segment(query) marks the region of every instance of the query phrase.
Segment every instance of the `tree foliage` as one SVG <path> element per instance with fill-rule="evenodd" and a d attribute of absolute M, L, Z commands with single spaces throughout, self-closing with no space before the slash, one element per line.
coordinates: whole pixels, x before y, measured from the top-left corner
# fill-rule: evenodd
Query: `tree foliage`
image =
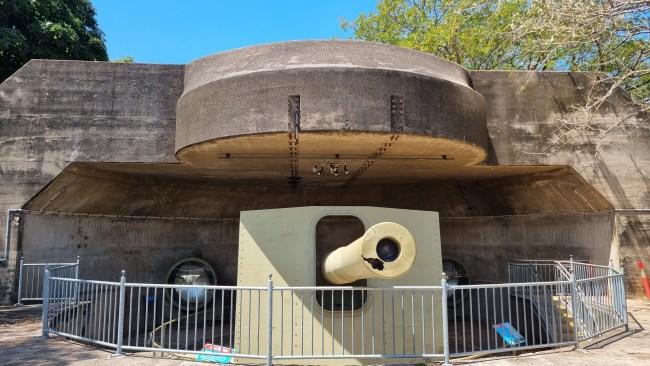
<path fill-rule="evenodd" d="M 61 59 L 98 60 L 104 61 L 108 59 L 107 52 L 102 33 L 95 19 L 95 11 L 89 0 L 0 0 L 0 82 L 6 78 L 28 61 L 35 58 Z"/>
<path fill-rule="evenodd" d="M 125 56 L 111 60 L 111 62 L 118 63 L 134 63 L 135 61 L 134 57 L 132 56 Z"/>
<path fill-rule="evenodd" d="M 558 145 L 569 143 L 577 130 L 594 132 L 597 137 L 602 138 L 613 129 L 622 126 L 628 119 L 624 116 L 610 126 L 596 126 L 592 121 L 593 112 L 599 109 L 613 93 L 622 88 L 628 92 L 632 103 L 644 113 L 650 112 L 650 0 L 400 0 L 381 0 L 375 11 L 351 21 L 343 21 L 342 26 L 359 39 L 388 43 L 432 53 L 472 69 L 586 71 L 595 73 L 595 81 L 583 104 L 572 106 L 577 111 L 584 112 L 580 121 L 565 121 L 558 128 L 552 142 Z M 647 114 L 640 113 L 642 119 L 647 123 Z"/>

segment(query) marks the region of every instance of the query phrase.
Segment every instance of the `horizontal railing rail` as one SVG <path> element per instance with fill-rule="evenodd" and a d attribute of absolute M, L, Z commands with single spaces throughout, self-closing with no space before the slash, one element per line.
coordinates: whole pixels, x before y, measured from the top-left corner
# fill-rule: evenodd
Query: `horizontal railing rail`
<path fill-rule="evenodd" d="M 127 351 L 148 351 L 170 353 L 195 360 L 211 360 L 223 363 L 264 360 L 270 365 L 274 360 L 325 359 L 436 359 L 449 363 L 449 358 L 576 345 L 627 324 L 623 275 L 612 270 L 602 277 L 600 269 L 582 271 L 587 278 L 576 279 L 577 266 L 572 266 L 567 279 L 562 268 L 547 271 L 547 264 L 558 265 L 556 261 L 531 265 L 519 261 L 510 268 L 511 279 L 532 279 L 524 282 L 471 285 L 448 285 L 444 276 L 440 285 L 426 286 L 360 287 L 348 286 L 274 286 L 270 277 L 267 286 L 201 286 L 166 284 L 127 283 L 124 271 L 119 282 L 88 280 L 55 276 L 46 268 L 43 286 L 43 336 L 51 333 L 114 349 L 118 354 Z"/>

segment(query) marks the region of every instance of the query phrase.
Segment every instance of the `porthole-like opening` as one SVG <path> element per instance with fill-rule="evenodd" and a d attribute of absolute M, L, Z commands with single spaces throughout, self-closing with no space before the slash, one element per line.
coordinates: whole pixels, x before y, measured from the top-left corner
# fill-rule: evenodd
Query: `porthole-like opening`
<path fill-rule="evenodd" d="M 365 228 L 362 222 L 357 217 L 351 216 L 335 216 L 334 215 L 324 217 L 316 224 L 316 264 L 315 268 L 316 282 L 316 286 L 338 286 L 327 281 L 322 274 L 322 268 L 323 262 L 327 255 L 338 248 L 348 244 L 362 236 L 365 232 Z M 343 311 L 356 310 L 361 308 L 367 299 L 367 291 L 361 289 L 357 290 L 331 290 L 317 291 L 316 296 L 317 303 L 325 310 L 332 311 Z M 360 280 L 353 283 L 344 285 L 344 286 L 365 287 L 367 284 L 366 280 Z"/>
<path fill-rule="evenodd" d="M 177 262 L 169 269 L 166 283 L 177 285 L 210 286 L 217 284 L 217 277 L 215 272 L 211 265 L 205 261 L 199 258 L 188 258 Z M 174 305 L 182 307 L 201 308 L 212 301 L 212 291 L 207 291 L 203 288 L 175 288 L 175 297 Z"/>
<path fill-rule="evenodd" d="M 396 260 L 399 256 L 400 252 L 400 247 L 398 242 L 391 238 L 386 237 L 382 239 L 377 243 L 376 250 L 378 256 L 382 261 L 387 262 L 392 262 Z"/>

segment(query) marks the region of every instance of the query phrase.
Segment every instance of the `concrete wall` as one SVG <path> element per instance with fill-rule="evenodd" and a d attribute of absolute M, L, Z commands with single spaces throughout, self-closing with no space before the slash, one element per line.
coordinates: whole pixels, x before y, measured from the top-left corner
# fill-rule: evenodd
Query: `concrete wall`
<path fill-rule="evenodd" d="M 514 72 L 480 71 L 472 73 L 473 85 L 486 99 L 488 129 L 493 149 L 490 159 L 493 164 L 559 164 L 571 166 L 610 201 L 616 209 L 645 209 L 645 212 L 618 211 L 616 217 L 617 226 L 611 256 L 616 262 L 620 261 L 626 272 L 628 289 L 631 294 L 641 294 L 642 288 L 635 262 L 640 259 L 650 266 L 650 187 L 650 119 L 628 106 L 628 99 L 622 92 L 614 95 L 600 111 L 592 115 L 594 128 L 606 128 L 621 123 L 602 142 L 597 154 L 598 141 L 593 134 L 576 132 L 574 143 L 559 147 L 552 146 L 548 141 L 561 119 L 572 119 L 579 122 L 585 120 L 583 115 L 573 112 L 572 107 L 581 103 L 591 80 L 589 74 L 556 72 L 539 73 L 531 72 Z"/>
<path fill-rule="evenodd" d="M 199 255 L 214 266 L 221 284 L 235 284 L 237 277 L 237 262 L 239 220 L 235 218 L 192 220 L 143 217 L 139 218 L 33 213 L 23 214 L 21 245 L 26 260 L 34 262 L 74 259 L 77 255 L 81 257 L 81 275 L 103 280 L 118 280 L 120 269 L 126 269 L 129 281 L 162 282 L 170 266 L 182 258 Z M 440 221 L 442 249 L 443 256 L 457 260 L 465 267 L 474 282 L 506 281 L 507 277 L 507 260 L 515 258 L 567 258 L 571 253 L 577 258 L 588 258 L 599 264 L 607 264 L 609 254 L 604 249 L 609 247 L 613 228 L 610 213 L 528 215 L 493 217 L 443 217 Z"/>
<path fill-rule="evenodd" d="M 483 98 L 470 87 L 467 71 L 458 65 L 425 53 L 378 43 L 355 41 L 300 41 L 264 45 L 234 50 L 202 58 L 187 65 L 185 89 L 178 103 L 177 116 L 176 147 L 182 161 L 184 154 L 179 150 L 207 140 L 256 133 L 287 132 L 288 96 L 300 95 L 301 131 L 370 131 L 391 132 L 391 95 L 404 97 L 406 117 L 401 131 L 420 135 L 445 137 L 487 147 Z"/>
<path fill-rule="evenodd" d="M 128 280 L 132 282 L 164 282 L 167 272 L 176 261 L 192 256 L 200 256 L 214 266 L 219 284 L 235 284 L 237 276 L 237 247 L 239 231 L 239 219 L 188 220 L 172 219 L 95 217 L 80 215 L 51 215 L 35 213 L 23 214 L 22 249 L 26 261 L 33 262 L 53 261 L 55 259 L 74 259 L 76 255 L 81 256 L 80 277 L 85 278 L 118 281 L 121 269 L 126 269 Z"/>
<path fill-rule="evenodd" d="M 571 254 L 577 259 L 588 259 L 596 264 L 607 265 L 613 229 L 612 213 L 608 212 L 588 213 L 477 217 L 453 217 L 441 218 L 442 251 L 444 256 L 457 261 L 464 266 L 473 282 L 498 282 L 507 280 L 507 264 L 509 259 L 529 258 L 542 259 L 567 259 Z"/>
<path fill-rule="evenodd" d="M 72 161 L 174 161 L 175 103 L 182 91 L 184 66 L 106 63 L 99 62 L 32 60 L 0 85 L 0 222 L 1 245 L 3 245 L 7 209 L 20 207 L 51 180 Z M 8 265 L 0 264 L 0 300 L 4 299 L 13 286 L 15 261 L 9 261 Z"/>

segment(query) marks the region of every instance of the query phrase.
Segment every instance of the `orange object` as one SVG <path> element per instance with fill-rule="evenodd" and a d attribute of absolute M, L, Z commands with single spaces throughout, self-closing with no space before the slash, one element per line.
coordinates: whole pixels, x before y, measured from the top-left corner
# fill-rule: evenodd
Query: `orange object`
<path fill-rule="evenodd" d="M 650 283 L 646 274 L 645 267 L 644 263 L 640 260 L 637 261 L 637 266 L 639 269 L 641 273 L 641 281 L 644 288 L 646 297 L 650 300 Z"/>

